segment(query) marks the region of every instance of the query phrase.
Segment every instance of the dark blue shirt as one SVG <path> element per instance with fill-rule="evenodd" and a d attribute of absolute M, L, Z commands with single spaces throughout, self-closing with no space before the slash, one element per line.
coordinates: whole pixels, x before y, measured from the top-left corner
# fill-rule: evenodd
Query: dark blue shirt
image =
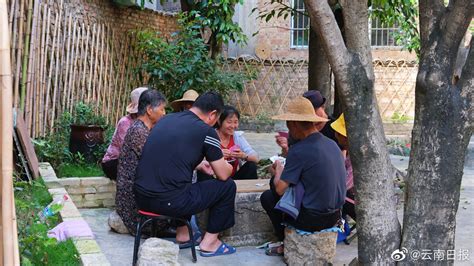
<path fill-rule="evenodd" d="M 319 133 L 314 133 L 306 138 L 294 144 L 290 147 L 281 179 L 291 184 L 296 184 L 300 181 L 302 182 L 305 190 L 302 204 L 306 208 L 320 214 L 331 213 L 338 209 L 342 208 L 345 200 L 346 190 L 346 185 L 345 181 L 346 175 L 344 160 L 341 151 L 336 143 L 332 140 Z"/>
<path fill-rule="evenodd" d="M 210 162 L 218 160 L 222 158 L 223 154 L 220 148 L 220 140 L 215 130 L 204 122 L 190 110 L 178 113 L 174 113 L 166 116 L 159 121 L 152 130 L 144 146 L 139 164 L 137 168 L 137 174 L 135 182 L 135 190 L 139 193 L 151 197 L 156 197 L 164 199 L 168 199 L 185 191 L 192 184 L 192 173 L 196 166 L 202 161 L 204 157 Z"/>

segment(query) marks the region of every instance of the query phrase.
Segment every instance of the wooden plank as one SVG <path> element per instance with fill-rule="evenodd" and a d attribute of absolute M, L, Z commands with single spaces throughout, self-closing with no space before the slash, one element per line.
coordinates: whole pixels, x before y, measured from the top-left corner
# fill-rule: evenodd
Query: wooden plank
<path fill-rule="evenodd" d="M 17 115 L 16 118 L 16 128 L 21 145 L 26 157 L 29 166 L 32 174 L 35 180 L 39 177 L 39 165 L 37 157 L 32 143 L 29 135 L 24 121 L 21 115 Z"/>
<path fill-rule="evenodd" d="M 258 192 L 262 192 L 270 189 L 269 184 L 269 180 L 267 179 L 256 179 L 252 180 L 235 180 L 235 182 L 237 186 L 237 193 L 243 193 Z"/>

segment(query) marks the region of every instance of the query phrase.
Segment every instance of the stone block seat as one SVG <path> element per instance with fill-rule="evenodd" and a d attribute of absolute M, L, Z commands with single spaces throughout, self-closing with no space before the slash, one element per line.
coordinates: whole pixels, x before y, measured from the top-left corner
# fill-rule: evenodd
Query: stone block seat
<path fill-rule="evenodd" d="M 337 232 L 321 232 L 308 235 L 300 235 L 293 229 L 285 228 L 284 251 L 284 255 L 286 263 L 291 266 L 294 265 L 330 265 L 332 264 L 336 254 L 336 250 Z"/>
<path fill-rule="evenodd" d="M 259 245 L 268 241 L 274 240 L 273 228 L 270 220 L 260 203 L 260 196 L 264 191 L 269 189 L 269 179 L 257 179 L 255 180 L 235 180 L 237 187 L 237 193 L 235 201 L 235 225 L 222 233 L 221 238 L 223 241 L 231 245 L 238 246 L 248 246 Z M 199 225 L 201 229 L 205 231 L 207 220 L 207 210 L 197 215 Z"/>

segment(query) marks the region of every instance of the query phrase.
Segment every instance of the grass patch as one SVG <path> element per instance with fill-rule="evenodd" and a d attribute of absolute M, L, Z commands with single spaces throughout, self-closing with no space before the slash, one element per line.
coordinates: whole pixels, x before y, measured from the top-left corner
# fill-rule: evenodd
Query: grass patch
<path fill-rule="evenodd" d="M 60 177 L 92 177 L 105 176 L 105 175 L 102 170 L 101 167 L 95 164 L 91 165 L 81 164 L 70 164 L 66 163 L 60 165 L 57 170 L 59 178 Z"/>
<path fill-rule="evenodd" d="M 38 213 L 53 200 L 48 191 L 42 179 L 31 183 L 23 182 L 15 182 L 15 200 L 18 230 L 19 249 L 20 253 L 21 265 L 80 265 L 78 253 L 72 241 L 58 242 L 56 239 L 47 237 L 47 231 L 56 226 L 60 221 L 58 214 L 49 217 L 43 222 L 39 221 Z"/>

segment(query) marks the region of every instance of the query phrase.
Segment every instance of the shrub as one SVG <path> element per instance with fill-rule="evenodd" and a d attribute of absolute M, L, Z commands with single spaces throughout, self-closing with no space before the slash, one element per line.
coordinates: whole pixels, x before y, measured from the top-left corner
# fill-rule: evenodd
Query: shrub
<path fill-rule="evenodd" d="M 198 30 L 202 27 L 197 20 L 181 15 L 178 21 L 181 30 L 168 39 L 160 33 L 147 30 L 137 32 L 138 46 L 139 50 L 144 54 L 144 58 L 141 64 L 137 70 L 142 74 L 149 78 L 149 84 L 161 91 L 170 101 L 181 97 L 184 92 L 189 89 L 193 89 L 200 93 L 211 90 L 219 92 L 222 96 L 226 97 L 231 91 L 242 91 L 245 80 L 252 78 L 239 72 L 223 71 L 223 59 L 210 59 L 206 45 L 201 37 L 201 32 Z"/>

